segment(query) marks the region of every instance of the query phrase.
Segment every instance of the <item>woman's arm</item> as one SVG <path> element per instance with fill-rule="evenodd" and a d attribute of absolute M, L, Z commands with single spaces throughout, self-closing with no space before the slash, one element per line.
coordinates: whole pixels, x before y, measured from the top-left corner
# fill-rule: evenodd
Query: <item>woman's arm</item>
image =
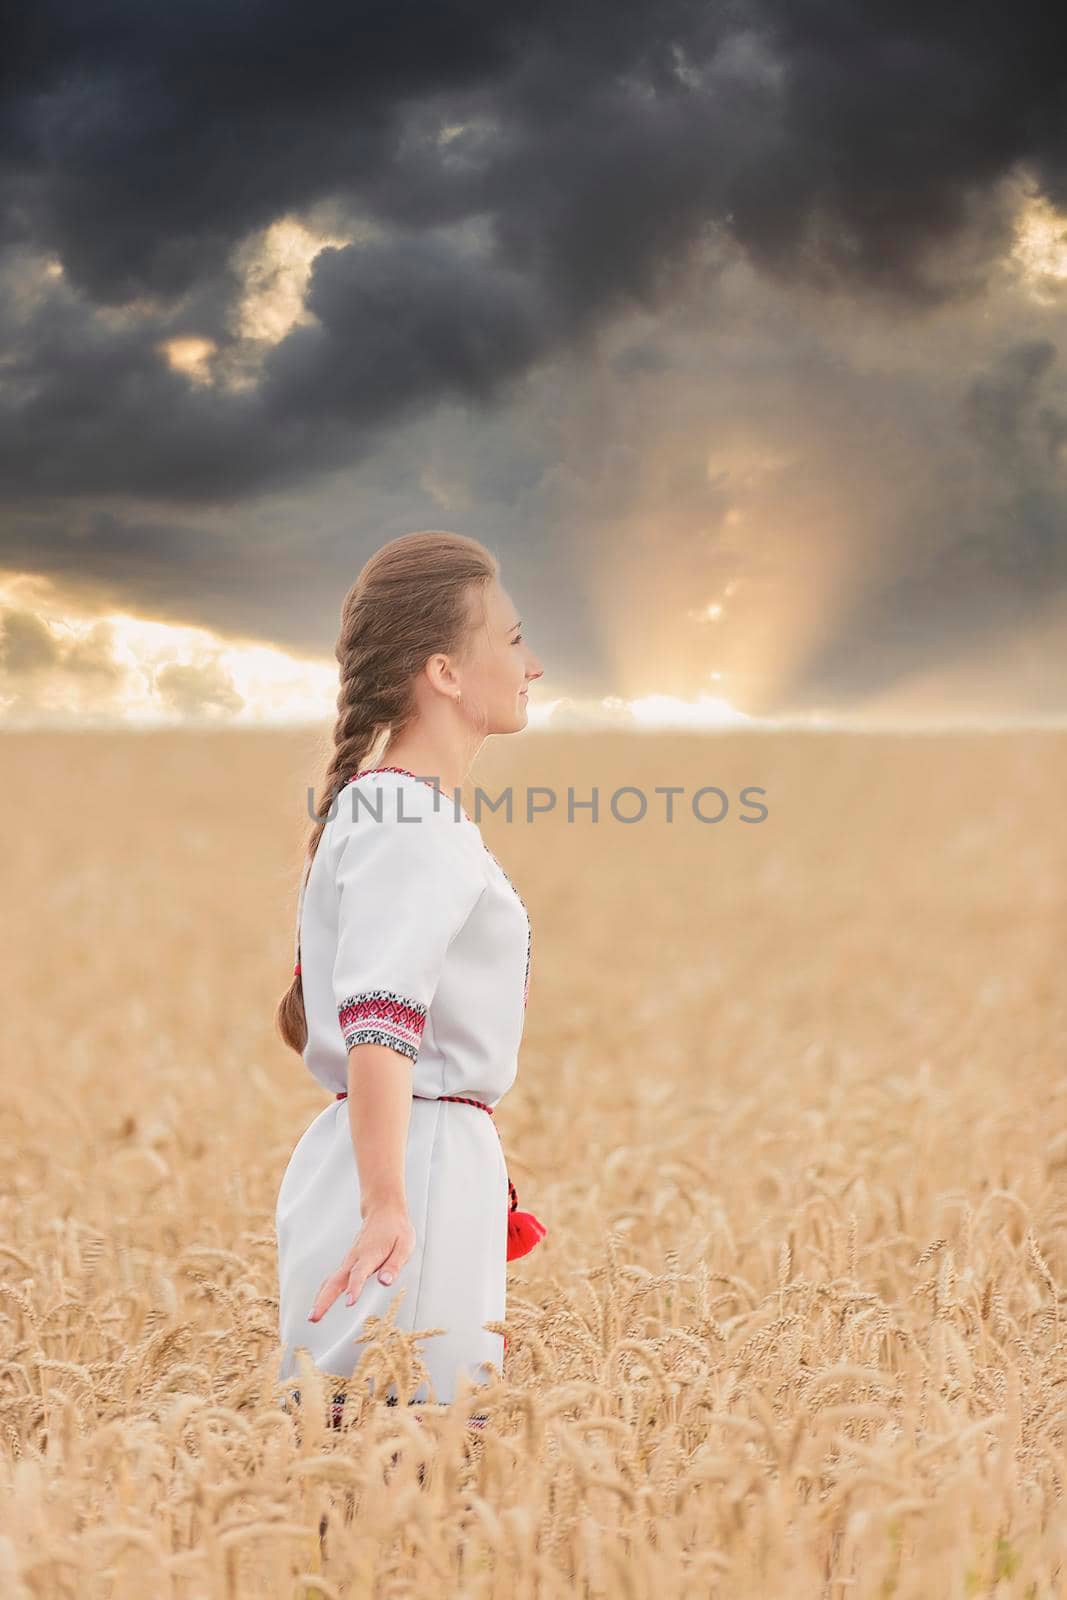
<path fill-rule="evenodd" d="M 351 1133 L 360 1186 L 362 1228 L 338 1268 L 320 1287 L 308 1319 L 316 1323 L 344 1291 L 347 1305 L 355 1304 L 370 1274 L 378 1270 L 381 1283 L 390 1284 L 410 1257 L 416 1240 L 408 1212 L 406 1194 L 406 1151 L 412 1099 L 410 1059 L 389 1046 L 375 1043 L 354 1044 L 348 1055 L 348 1105 Z"/>
<path fill-rule="evenodd" d="M 361 1214 L 363 1218 L 384 1205 L 396 1204 L 406 1208 L 405 1156 L 412 1101 L 411 1061 L 387 1045 L 365 1043 L 354 1045 L 348 1055 L 348 1110 L 361 1193 Z"/>

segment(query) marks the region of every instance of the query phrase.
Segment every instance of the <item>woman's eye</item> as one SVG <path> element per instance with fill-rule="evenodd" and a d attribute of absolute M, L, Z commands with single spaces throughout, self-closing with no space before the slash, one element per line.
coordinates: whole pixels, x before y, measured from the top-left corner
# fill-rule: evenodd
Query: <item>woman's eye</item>
<path fill-rule="evenodd" d="M 511 643 L 516 644 L 522 641 L 522 634 L 520 633 Z"/>

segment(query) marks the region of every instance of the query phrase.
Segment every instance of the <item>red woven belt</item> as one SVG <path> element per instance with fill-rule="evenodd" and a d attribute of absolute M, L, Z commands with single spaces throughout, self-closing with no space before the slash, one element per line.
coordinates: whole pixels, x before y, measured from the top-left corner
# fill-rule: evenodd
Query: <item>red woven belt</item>
<path fill-rule="evenodd" d="M 516 1259 L 528 1253 L 547 1234 L 547 1229 L 532 1213 L 519 1211 L 516 1188 L 508 1176 L 509 1202 L 507 1237 L 507 1260 Z M 449 1100 L 473 1105 L 493 1115 L 493 1107 L 472 1097 L 457 1095 L 424 1096 L 413 1093 L 413 1098 Z M 342 1100 L 348 1098 L 347 1091 L 336 1092 L 335 1099 Z"/>

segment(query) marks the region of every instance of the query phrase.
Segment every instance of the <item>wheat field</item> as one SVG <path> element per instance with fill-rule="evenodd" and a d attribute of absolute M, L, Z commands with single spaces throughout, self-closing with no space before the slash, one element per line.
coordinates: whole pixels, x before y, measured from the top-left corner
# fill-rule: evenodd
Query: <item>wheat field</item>
<path fill-rule="evenodd" d="M 1067 735 L 537 734 L 488 742 L 473 773 L 487 795 L 511 788 L 516 816 L 482 815 L 483 834 L 524 897 L 533 922 L 529 1006 L 518 1079 L 495 1118 L 521 1202 L 549 1227 L 543 1244 L 509 1268 L 505 1374 L 476 1398 L 421 1415 L 372 1403 L 353 1379 L 343 1428 L 328 1427 L 325 1385 L 307 1372 L 300 1415 L 278 1401 L 273 1206 L 282 1170 L 324 1095 L 273 1032 L 273 1006 L 288 983 L 307 789 L 320 783 L 325 745 L 318 732 L 7 734 L 2 808 L 4 1017 L 0 1271 L 0 1593 L 4 1600 L 247 1600 L 456 1595 L 478 1600 L 628 1596 L 947 1600 L 980 1594 L 1041 1600 L 1067 1593 L 1067 1082 L 1063 955 L 1067 930 Z M 367 1349 L 365 1371 L 409 1372 L 418 1352 L 386 1325 Z M 723 789 L 731 805 L 720 823 L 697 820 L 690 799 L 705 785 Z M 643 821 L 617 821 L 610 796 L 631 785 L 649 802 Z M 534 785 L 558 795 L 555 814 L 522 818 Z M 763 789 L 764 821 L 741 822 L 745 786 Z M 566 818 L 567 787 L 601 807 Z M 660 786 L 682 790 L 666 823 Z"/>

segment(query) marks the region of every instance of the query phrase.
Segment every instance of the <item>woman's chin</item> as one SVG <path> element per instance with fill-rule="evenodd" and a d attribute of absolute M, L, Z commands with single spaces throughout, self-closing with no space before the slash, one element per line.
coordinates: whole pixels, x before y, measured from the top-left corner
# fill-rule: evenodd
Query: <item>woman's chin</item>
<path fill-rule="evenodd" d="M 518 707 L 509 715 L 501 715 L 497 721 L 489 727 L 488 732 L 495 734 L 501 734 L 520 731 L 528 726 L 529 720 L 526 700 L 524 696 L 519 702 Z"/>

